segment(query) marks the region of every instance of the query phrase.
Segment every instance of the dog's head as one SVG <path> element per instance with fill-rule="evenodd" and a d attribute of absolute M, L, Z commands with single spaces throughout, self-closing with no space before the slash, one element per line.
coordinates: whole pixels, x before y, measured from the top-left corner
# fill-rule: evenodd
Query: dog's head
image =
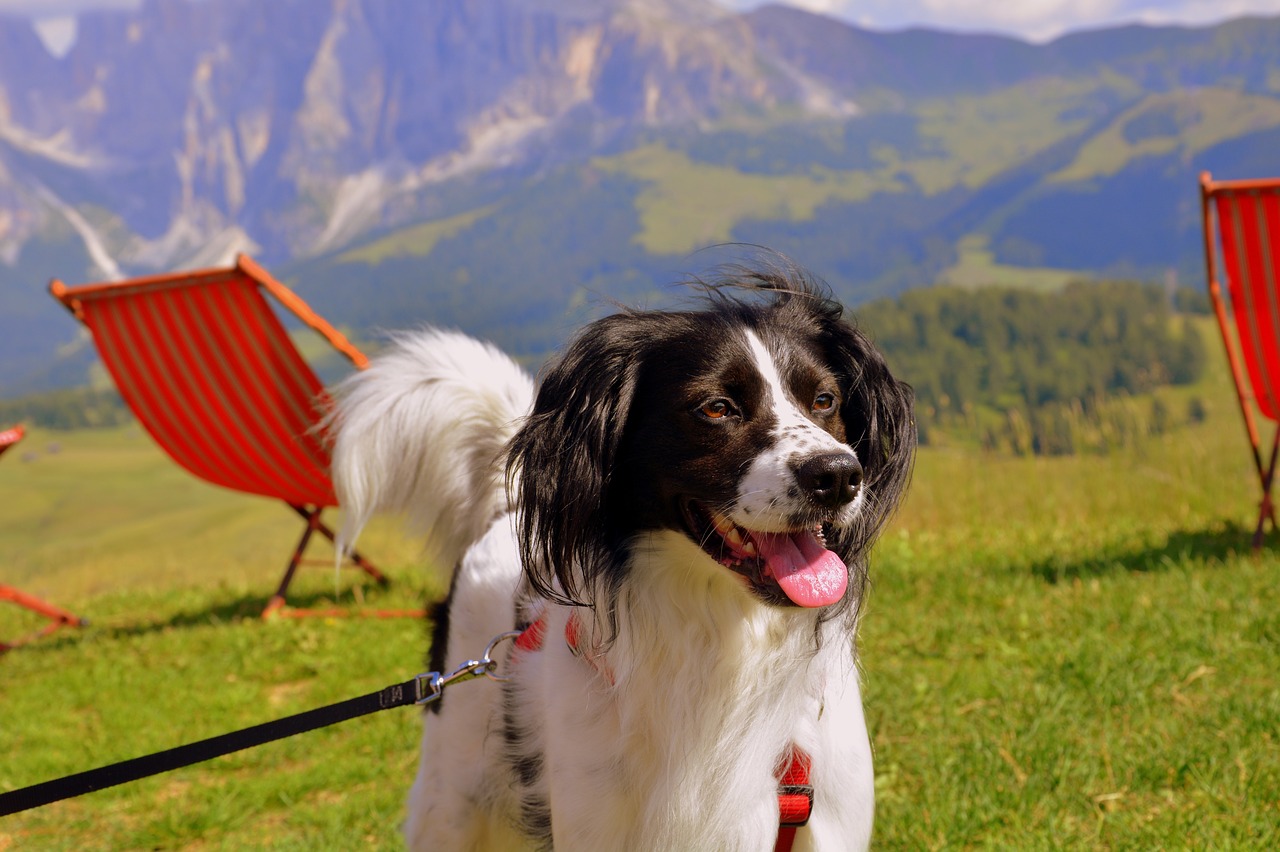
<path fill-rule="evenodd" d="M 798 271 L 741 270 L 707 286 L 708 308 L 685 312 L 623 312 L 589 324 L 545 375 L 531 415 L 512 443 L 508 470 L 519 473 L 516 497 L 526 574 L 536 589 L 550 597 L 593 606 L 600 591 L 618 588 L 629 570 L 627 548 L 640 533 L 667 529 L 685 535 L 706 553 L 708 570 L 733 572 L 749 592 L 768 605 L 837 609 L 858 601 L 865 579 L 867 551 L 905 491 L 916 443 L 910 387 L 894 379 L 870 341 L 841 318 L 842 310 L 819 285 Z"/>

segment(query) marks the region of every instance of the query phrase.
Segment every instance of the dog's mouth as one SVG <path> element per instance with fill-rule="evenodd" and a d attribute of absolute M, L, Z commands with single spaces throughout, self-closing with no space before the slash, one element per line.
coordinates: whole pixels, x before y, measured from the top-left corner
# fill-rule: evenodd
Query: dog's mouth
<path fill-rule="evenodd" d="M 689 500 L 683 503 L 682 508 L 690 537 L 713 559 L 743 577 L 756 594 L 769 603 L 814 608 L 827 606 L 842 600 L 848 583 L 848 568 L 838 555 L 826 548 L 826 532 L 822 524 L 786 532 L 752 531 L 738 525 L 726 516 L 697 501 Z"/>

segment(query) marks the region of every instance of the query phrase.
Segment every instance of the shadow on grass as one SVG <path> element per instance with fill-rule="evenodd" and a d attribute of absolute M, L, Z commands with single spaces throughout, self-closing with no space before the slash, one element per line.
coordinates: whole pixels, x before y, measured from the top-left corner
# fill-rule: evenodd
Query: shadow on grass
<path fill-rule="evenodd" d="M 146 611 L 140 611 L 127 622 L 120 615 L 97 620 L 88 615 L 85 627 L 69 627 L 20 647 L 23 652 L 54 651 L 99 637 L 123 638 L 143 636 L 170 630 L 260 621 L 271 594 L 235 594 L 219 589 L 203 596 L 201 603 L 184 609 L 158 603 L 153 609 L 166 611 L 160 617 L 149 621 Z M 339 611 L 335 613 L 323 613 L 313 617 L 296 618 L 285 615 L 273 615 L 270 619 L 312 621 L 328 617 L 357 619 L 375 617 L 379 610 L 426 610 L 429 614 L 433 605 L 432 601 L 405 602 L 403 593 L 391 596 L 375 585 L 360 588 L 359 593 L 349 590 L 336 597 L 331 593 L 315 592 L 290 593 L 287 608 L 295 610 L 315 609 Z M 423 616 L 404 616 L 404 620 L 422 620 Z"/>
<path fill-rule="evenodd" d="M 1104 549 L 1080 558 L 1052 557 L 1032 564 L 1029 569 L 1034 575 L 1051 584 L 1080 579 L 1106 576 L 1122 572 L 1139 573 L 1161 572 L 1188 562 L 1222 563 L 1251 553 L 1253 531 L 1232 520 L 1213 527 L 1172 532 L 1163 545 L 1126 549 Z M 1272 553 L 1274 546 L 1269 535 L 1262 548 L 1264 554 Z"/>

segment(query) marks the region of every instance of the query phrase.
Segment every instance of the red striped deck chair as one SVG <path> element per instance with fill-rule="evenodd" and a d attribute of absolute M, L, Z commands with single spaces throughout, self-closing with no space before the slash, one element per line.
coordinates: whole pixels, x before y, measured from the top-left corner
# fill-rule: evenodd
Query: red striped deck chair
<path fill-rule="evenodd" d="M 1276 530 L 1276 515 L 1271 493 L 1280 445 L 1280 179 L 1214 181 L 1207 171 L 1200 177 L 1205 258 L 1209 293 L 1224 342 L 1250 444 L 1261 493 L 1259 515 L 1253 539 L 1254 550 L 1261 548 L 1267 523 Z M 1268 452 L 1264 452 L 1255 412 L 1276 424 Z M 1228 306 L 1222 290 L 1224 282 L 1231 302 Z"/>
<path fill-rule="evenodd" d="M 295 346 L 264 294 L 268 294 L 362 369 L 368 359 L 340 333 L 253 260 L 241 254 L 233 266 L 70 287 L 54 279 L 50 292 L 88 327 L 104 363 L 132 412 L 174 461 L 203 480 L 234 490 L 282 500 L 303 519 L 305 529 L 262 616 L 354 614 L 350 610 L 286 608 L 286 595 L 308 545 L 317 532 L 333 541 L 333 532 L 321 519 L 322 510 L 338 505 L 329 475 L 329 458 L 321 436 L 314 432 L 324 398 L 322 384 Z M 349 562 L 382 585 L 385 576 L 358 552 L 351 552 Z M 359 613 L 382 616 L 411 616 L 419 613 L 399 610 Z"/>
<path fill-rule="evenodd" d="M 73 614 L 10 586 L 0 584 L 0 601 L 6 601 L 36 613 L 48 619 L 49 623 L 39 630 L 21 638 L 7 641 L 0 639 L 0 654 L 67 626 L 83 626 L 84 621 Z M 24 427 L 20 425 L 0 431 L 0 455 L 18 443 L 25 435 Z"/>

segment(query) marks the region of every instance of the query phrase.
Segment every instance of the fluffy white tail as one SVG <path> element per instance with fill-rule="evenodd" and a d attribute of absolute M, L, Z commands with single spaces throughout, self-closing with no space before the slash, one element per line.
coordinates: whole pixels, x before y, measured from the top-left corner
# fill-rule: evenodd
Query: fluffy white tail
<path fill-rule="evenodd" d="M 332 476 L 344 518 L 337 542 L 340 552 L 351 546 L 372 515 L 384 512 L 404 515 L 413 533 L 425 535 L 430 548 L 445 567 L 452 567 L 471 543 L 478 539 L 496 516 L 507 509 L 503 449 L 532 405 L 534 388 L 530 377 L 499 349 L 456 332 L 430 329 L 398 335 L 388 350 L 372 360 L 369 368 L 346 379 L 334 389 L 335 406 L 325 422 L 333 439 Z"/>

